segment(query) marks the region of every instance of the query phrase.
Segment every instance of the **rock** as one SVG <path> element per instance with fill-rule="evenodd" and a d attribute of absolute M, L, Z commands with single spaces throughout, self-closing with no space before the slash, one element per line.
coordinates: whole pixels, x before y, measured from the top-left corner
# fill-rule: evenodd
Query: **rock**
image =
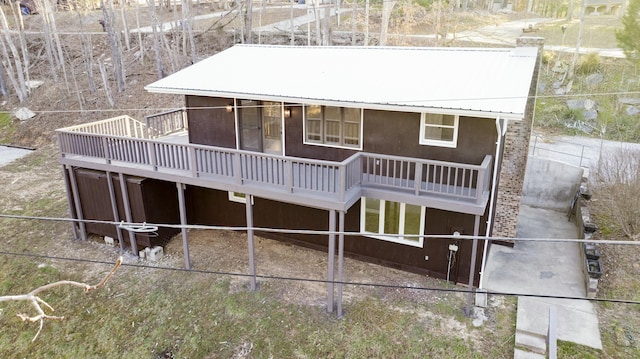
<path fill-rule="evenodd" d="M 558 95 L 564 95 L 565 93 L 565 89 L 563 88 L 559 88 L 555 90 L 555 94 Z"/>
<path fill-rule="evenodd" d="M 626 110 L 626 114 L 631 116 L 638 115 L 636 114 L 640 113 L 640 109 L 634 106 L 628 106 Z"/>
<path fill-rule="evenodd" d="M 546 88 L 546 83 L 542 82 L 539 82 L 538 85 L 538 91 L 543 92 Z"/>
<path fill-rule="evenodd" d="M 640 105 L 640 98 L 619 98 L 618 101 L 619 104 L 634 105 Z"/>
<path fill-rule="evenodd" d="M 566 103 L 569 109 L 581 109 L 585 108 L 585 100 L 575 99 L 571 99 L 566 101 Z"/>
<path fill-rule="evenodd" d="M 40 87 L 44 82 L 45 81 L 35 80 L 29 80 L 31 81 L 26 81 L 25 84 L 29 89 L 34 89 Z"/>
<path fill-rule="evenodd" d="M 486 314 L 485 316 L 484 308 L 474 307 L 473 312 L 473 322 L 474 327 L 478 327 L 482 326 L 487 319 Z"/>
<path fill-rule="evenodd" d="M 558 89 L 562 87 L 562 82 L 558 81 L 557 81 L 552 84 L 553 89 Z"/>
<path fill-rule="evenodd" d="M 596 104 L 596 102 L 592 100 L 588 99 L 584 100 L 584 108 L 587 110 L 591 110 L 595 108 Z"/>
<path fill-rule="evenodd" d="M 614 332 L 615 340 L 616 344 L 623 347 L 630 347 L 631 345 L 631 341 L 630 341 L 626 332 L 623 328 L 617 326 L 614 328 Z"/>
<path fill-rule="evenodd" d="M 586 85 L 590 86 L 594 86 L 602 82 L 604 79 L 603 75 L 599 73 L 595 73 L 595 74 L 588 75 L 584 80 Z"/>
<path fill-rule="evenodd" d="M 598 112 L 594 109 L 592 109 L 584 112 L 584 119 L 590 121 L 596 120 L 598 116 Z"/>
<path fill-rule="evenodd" d="M 34 117 L 35 117 L 35 113 L 28 109 L 29 108 L 24 108 L 19 108 L 14 114 L 15 117 L 22 121 L 30 119 Z"/>
<path fill-rule="evenodd" d="M 556 63 L 556 64 L 552 69 L 553 72 L 561 74 L 565 73 L 567 70 L 567 66 L 562 63 Z"/>

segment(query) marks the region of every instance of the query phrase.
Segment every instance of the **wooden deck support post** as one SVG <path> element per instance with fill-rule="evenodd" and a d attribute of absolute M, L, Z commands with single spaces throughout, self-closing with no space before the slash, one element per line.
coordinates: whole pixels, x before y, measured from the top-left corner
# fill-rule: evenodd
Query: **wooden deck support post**
<path fill-rule="evenodd" d="M 133 223 L 129 200 L 128 191 L 125 179 L 123 173 L 119 173 L 119 179 L 121 190 L 122 195 L 123 205 L 125 212 L 126 222 Z M 135 234 L 133 231 L 129 231 L 129 236 L 131 247 L 132 253 L 137 256 L 139 255 L 137 245 Z"/>
<path fill-rule="evenodd" d="M 116 199 L 115 192 L 113 184 L 111 172 L 107 171 L 106 176 L 108 187 L 112 209 L 113 214 L 114 222 L 120 222 Z M 124 243 L 121 226 L 115 225 L 121 253 L 124 252 Z"/>
<path fill-rule="evenodd" d="M 66 166 L 63 165 L 62 169 L 65 186 L 69 208 L 69 214 L 72 219 L 78 219 L 76 214 L 76 210 L 74 208 L 74 200 L 72 196 L 72 191 L 69 178 L 67 172 Z M 72 222 L 72 232 L 74 240 L 79 240 L 78 225 L 74 222 Z"/>
<path fill-rule="evenodd" d="M 345 212 L 340 210 L 339 215 L 339 221 L 338 228 L 339 232 L 338 239 L 338 281 L 337 306 L 337 317 L 342 319 L 343 315 L 342 301 L 343 289 L 343 278 L 344 270 L 343 272 L 344 260 L 344 232 Z"/>
<path fill-rule="evenodd" d="M 84 220 L 82 208 L 79 193 L 79 191 L 75 174 L 73 167 L 70 166 L 68 169 L 70 183 L 73 197 L 75 205 L 76 215 L 76 219 L 80 220 L 79 224 L 80 238 L 84 241 L 88 240 L 87 239 L 86 224 L 82 221 Z"/>
<path fill-rule="evenodd" d="M 183 253 L 185 265 L 185 269 L 191 269 L 188 230 L 185 226 L 187 225 L 187 219 L 185 202 L 184 189 L 184 184 L 178 182 L 176 185 L 178 193 L 178 200 L 180 217 L 181 227 L 182 225 L 181 232 L 183 243 Z"/>
<path fill-rule="evenodd" d="M 472 305 L 474 293 L 473 290 L 473 284 L 475 275 L 476 259 L 477 254 L 478 242 L 477 236 L 479 235 L 480 216 L 476 214 L 475 218 L 474 229 L 474 238 L 472 244 L 472 250 L 470 264 L 469 277 L 468 290 L 467 305 L 465 309 L 465 314 L 469 317 L 473 315 L 472 310 Z"/>
<path fill-rule="evenodd" d="M 256 291 L 256 273 L 255 266 L 254 247 L 253 212 L 252 208 L 253 196 L 251 195 L 246 195 L 246 210 L 247 232 L 248 240 L 249 262 L 250 286 L 251 291 Z"/>
<path fill-rule="evenodd" d="M 336 222 L 335 218 L 336 210 L 329 210 L 329 227 L 328 250 L 328 268 L 327 289 L 328 293 L 327 300 L 327 313 L 333 313 L 334 297 L 334 280 L 335 258 L 335 238 Z"/>

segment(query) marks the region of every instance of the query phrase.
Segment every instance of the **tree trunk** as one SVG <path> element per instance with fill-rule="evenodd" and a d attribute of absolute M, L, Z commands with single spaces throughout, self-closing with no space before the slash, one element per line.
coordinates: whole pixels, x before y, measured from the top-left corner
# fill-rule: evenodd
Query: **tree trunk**
<path fill-rule="evenodd" d="M 14 73 L 13 67 L 9 58 L 10 58 L 4 41 L 1 37 L 0 40 L 0 47 L 2 51 L 3 60 L 2 63 L 6 74 L 15 90 L 17 96 L 21 104 L 26 98 L 26 92 L 16 79 Z"/>
<path fill-rule="evenodd" d="M 101 0 L 102 10 L 103 15 L 104 27 L 108 34 L 112 57 L 112 63 L 116 79 L 118 92 L 124 92 L 125 83 L 124 68 L 122 58 L 122 48 L 119 39 L 119 32 L 114 28 L 113 15 L 114 14 L 111 0 L 109 0 L 108 10 L 103 0 Z"/>
<path fill-rule="evenodd" d="M 131 51 L 130 40 L 130 34 L 127 21 L 126 22 L 125 11 L 125 1 L 120 1 L 121 19 L 122 17 L 123 32 L 125 40 L 125 43 L 127 51 Z"/>
<path fill-rule="evenodd" d="M 370 0 L 365 0 L 365 22 L 364 41 L 364 46 L 368 46 L 369 34 L 369 10 Z"/>
<path fill-rule="evenodd" d="M 8 90 L 4 73 L 4 69 L 3 66 L 0 66 L 0 95 L 5 98 L 8 97 Z"/>
<path fill-rule="evenodd" d="M 142 39 L 142 33 L 140 30 L 140 8 L 137 0 L 135 2 L 136 25 L 136 26 L 138 30 L 137 32 L 138 36 L 138 42 L 140 54 L 139 59 L 140 57 L 140 64 L 144 63 L 144 56 L 145 48 Z"/>
<path fill-rule="evenodd" d="M 249 44 L 253 43 L 252 42 L 252 22 L 253 4 L 253 0 L 246 0 L 245 24 L 244 35 L 244 43 Z"/>
<path fill-rule="evenodd" d="M 54 15 L 50 7 L 49 2 L 44 1 L 45 7 L 45 12 L 43 15 L 49 19 L 47 20 L 51 27 L 51 33 L 52 31 L 54 41 L 56 45 L 58 61 L 59 65 L 62 69 L 65 85 L 69 94 L 71 91 L 69 85 L 69 81 L 67 76 L 66 67 L 66 63 L 59 36 Z"/>
<path fill-rule="evenodd" d="M 586 0 L 582 0 L 582 6 L 580 18 L 578 37 L 576 42 L 576 46 L 575 51 L 573 55 L 572 61 L 566 75 L 566 82 L 564 81 L 562 82 L 566 84 L 567 94 L 570 90 L 571 86 L 575 72 L 575 67 L 578 59 L 583 35 L 584 23 L 584 19 L 586 11 Z"/>
<path fill-rule="evenodd" d="M 566 17 L 566 20 L 571 20 L 572 18 L 573 11 L 574 7 L 574 0 L 568 0 L 568 5 Z"/>
<path fill-rule="evenodd" d="M 315 21 L 316 33 L 316 45 L 319 46 L 322 44 L 321 31 L 321 22 L 319 8 L 318 1 L 314 1 L 313 4 L 313 8 Z"/>
<path fill-rule="evenodd" d="M 18 33 L 21 50 L 24 66 L 24 76 L 26 81 L 30 81 L 30 75 L 29 71 L 30 65 L 30 61 L 29 52 L 24 32 L 24 23 L 22 14 L 20 10 L 19 3 L 15 2 L 16 7 L 12 7 L 12 11 L 14 15 L 14 18 L 19 25 L 19 29 Z"/>
<path fill-rule="evenodd" d="M 93 60 L 91 34 L 89 34 L 84 31 L 83 20 L 82 16 L 79 12 L 78 15 L 80 32 L 79 36 L 80 38 L 80 42 L 83 58 L 83 62 L 87 76 L 89 88 L 92 93 L 96 92 L 96 87 L 95 80 L 93 74 L 93 69 L 94 65 Z"/>
<path fill-rule="evenodd" d="M 357 41 L 357 0 L 351 0 L 353 1 L 352 8 L 352 12 L 350 20 L 351 20 L 351 30 L 352 34 L 351 37 L 351 42 L 352 46 L 355 46 Z"/>
<path fill-rule="evenodd" d="M 290 45 L 293 46 L 295 45 L 294 23 L 293 8 L 293 1 L 289 1 L 290 7 L 290 23 L 291 21 L 290 28 Z"/>
<path fill-rule="evenodd" d="M 16 92 L 19 98 L 20 102 L 24 101 L 28 95 L 24 76 L 23 67 L 21 60 L 21 57 L 10 35 L 10 31 L 4 12 L 0 6 L 0 14 L 5 37 L 5 41 L 11 52 L 12 57 L 11 57 L 9 57 L 5 46 L 3 44 L 3 52 L 4 60 L 7 64 L 11 64 L 11 58 L 15 64 L 15 73 L 17 77 L 17 80 L 15 84 Z"/>
<path fill-rule="evenodd" d="M 102 59 L 99 59 L 99 67 L 103 82 L 104 90 L 105 90 L 105 94 L 112 108 L 116 107 L 115 106 L 115 102 L 113 98 L 108 80 L 108 77 L 104 63 Z"/>
<path fill-rule="evenodd" d="M 385 46 L 387 41 L 387 36 L 388 28 L 392 10 L 396 3 L 396 1 L 390 1 L 388 0 L 383 2 L 382 12 L 381 29 L 379 46 Z"/>
<path fill-rule="evenodd" d="M 50 67 L 51 74 L 53 78 L 54 82 L 58 82 L 57 66 L 53 54 L 53 49 L 51 31 L 47 20 L 44 14 L 42 15 L 43 25 L 44 47 Z M 43 2 L 39 0 L 36 0 L 37 7 L 45 11 Z"/>
<path fill-rule="evenodd" d="M 146 0 L 150 7 L 152 18 L 152 28 L 153 36 L 154 50 L 156 58 L 156 67 L 158 79 L 162 79 L 164 76 L 164 66 L 163 66 L 161 49 L 160 36 L 158 29 L 159 25 L 155 5 L 155 0 Z"/>
<path fill-rule="evenodd" d="M 193 32 L 193 26 L 192 18 L 190 12 L 191 1 L 187 0 L 182 0 L 183 26 L 183 38 L 189 38 L 191 60 L 194 64 L 197 58 L 195 44 L 195 40 Z"/>

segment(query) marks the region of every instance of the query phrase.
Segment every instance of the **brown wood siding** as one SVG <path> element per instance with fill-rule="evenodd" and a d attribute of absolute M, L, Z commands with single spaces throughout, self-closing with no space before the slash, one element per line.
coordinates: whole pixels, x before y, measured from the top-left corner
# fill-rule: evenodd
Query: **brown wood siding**
<path fill-rule="evenodd" d="M 342 161 L 358 151 L 355 150 L 329 147 L 325 146 L 304 144 L 303 121 L 303 107 L 299 104 L 291 104 L 291 117 L 285 120 L 285 147 L 287 156 L 334 161 Z"/>
<path fill-rule="evenodd" d="M 363 236 L 346 236 L 345 241 L 345 254 L 363 260 L 417 273 L 427 274 L 439 278 L 446 278 L 449 252 L 448 245 L 454 243 L 459 244 L 459 249 L 454 258 L 450 276 L 451 281 L 467 283 L 472 246 L 472 241 L 466 240 L 426 239 L 423 248 L 410 246 Z M 186 192 L 189 218 L 189 223 L 228 226 L 246 226 L 245 204 L 229 201 L 227 192 L 197 187 L 188 187 Z M 291 229 L 319 230 L 328 231 L 329 215 L 328 211 L 273 201 L 255 197 L 254 202 L 254 226 L 260 227 Z M 443 234 L 450 235 L 457 229 L 464 235 L 473 235 L 474 216 L 432 209 L 427 209 L 425 234 Z M 328 235 L 311 235 L 260 233 L 261 236 L 286 241 L 311 248 L 327 251 Z M 360 203 L 358 202 L 345 215 L 345 231 L 360 232 Z M 479 241 L 477 257 L 477 274 L 481 263 L 483 242 Z M 484 235 L 486 216 L 482 216 L 480 223 L 480 234 Z M 480 276 L 476 274 L 476 285 Z M 429 256 L 429 260 L 425 260 L 425 256 Z"/>
<path fill-rule="evenodd" d="M 179 224 L 179 211 L 177 201 L 177 190 L 174 184 L 162 181 L 125 176 L 132 218 L 133 222 L 164 223 Z M 113 212 L 107 182 L 107 177 L 105 172 L 76 168 L 75 171 L 83 214 L 83 218 L 89 220 L 114 221 Z M 158 228 L 158 237 L 151 237 L 141 234 L 135 236 L 139 249 L 149 246 L 162 245 L 174 235 L 178 233 L 179 229 L 167 228 Z M 108 224 L 86 223 L 87 233 L 117 238 L 116 226 Z M 120 221 L 126 221 L 119 176 L 112 173 L 112 178 L 118 211 Z M 125 243 L 129 243 L 128 234 L 125 230 L 123 234 Z"/>
<path fill-rule="evenodd" d="M 424 145 L 419 145 L 420 123 L 420 113 L 411 113 L 366 110 L 364 116 L 364 136 L 363 151 L 368 152 L 437 160 L 473 164 L 480 164 L 486 155 L 494 155 L 497 136 L 495 125 L 496 120 L 464 117 L 460 117 L 459 122 L 457 148 L 452 148 Z"/>
<path fill-rule="evenodd" d="M 190 143 L 208 145 L 229 148 L 236 148 L 235 123 L 235 119 L 234 112 L 227 112 L 226 106 L 233 103 L 233 99 L 204 97 L 198 96 L 186 96 L 186 101 Z"/>
<path fill-rule="evenodd" d="M 365 110 L 363 124 L 363 151 L 368 152 L 473 164 L 480 164 L 486 155 L 494 155 L 497 138 L 494 119 L 460 117 L 459 124 L 457 147 L 451 148 L 423 145 L 419 145 L 420 121 L 420 114 L 400 112 L 372 110 Z M 235 148 L 234 116 L 223 108 L 234 101 L 230 99 L 187 96 L 190 142 L 200 144 L 231 148 Z M 303 121 L 303 108 L 298 104 L 285 104 L 291 111 L 291 116 L 285 120 L 285 155 L 290 156 L 335 161 L 341 161 L 352 155 L 356 150 L 304 144 Z M 208 107 L 201 110 L 196 107 Z"/>
<path fill-rule="evenodd" d="M 187 186 L 185 193 L 185 199 L 187 211 L 187 219 L 189 224 L 214 225 L 237 226 L 246 226 L 246 219 L 245 215 L 246 211 L 244 203 L 235 202 L 228 200 L 228 192 L 224 191 L 215 190 L 194 186 Z"/>

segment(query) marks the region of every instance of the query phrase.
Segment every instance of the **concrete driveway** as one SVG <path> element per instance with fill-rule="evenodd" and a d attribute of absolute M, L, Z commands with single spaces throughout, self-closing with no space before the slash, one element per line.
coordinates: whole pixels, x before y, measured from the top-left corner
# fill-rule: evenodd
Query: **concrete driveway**
<path fill-rule="evenodd" d="M 482 285 L 489 293 L 493 292 L 567 297 L 586 297 L 585 280 L 579 243 L 529 241 L 517 241 L 513 248 L 499 245 L 492 245 L 489 252 Z M 597 314 L 592 303 L 587 300 L 526 297 L 518 297 L 518 308 L 516 328 L 516 346 L 531 348 L 535 351 L 546 351 L 545 339 L 547 334 L 549 319 L 549 307 L 556 306 L 558 315 L 558 339 L 568 341 L 602 350 Z M 569 222 L 564 212 L 521 205 L 517 230 L 517 238 L 573 239 L 578 238 L 578 230 L 574 222 Z"/>

